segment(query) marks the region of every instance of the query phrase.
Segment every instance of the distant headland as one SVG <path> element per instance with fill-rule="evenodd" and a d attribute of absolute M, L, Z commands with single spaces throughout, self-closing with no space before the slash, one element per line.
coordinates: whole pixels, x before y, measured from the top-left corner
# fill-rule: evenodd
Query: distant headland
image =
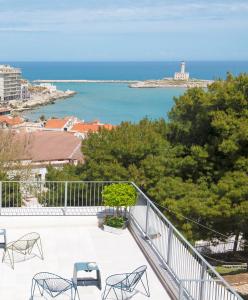
<path fill-rule="evenodd" d="M 134 88 L 163 88 L 178 87 L 185 88 L 200 87 L 205 88 L 210 84 L 214 82 L 211 80 L 205 80 L 190 78 L 189 73 L 185 71 L 186 69 L 186 64 L 183 60 L 183 62 L 181 62 L 181 68 L 180 72 L 175 72 L 174 77 L 166 77 L 162 79 L 156 80 L 150 80 L 140 81 L 133 83 L 129 84 L 129 87 Z"/>
<path fill-rule="evenodd" d="M 137 80 L 99 80 L 73 79 L 69 80 L 63 79 L 52 79 L 34 80 L 35 83 L 39 82 L 40 83 L 126 83 L 131 88 L 161 88 L 180 87 L 182 88 L 201 87 L 205 88 L 214 81 L 210 80 L 205 80 L 190 78 L 189 73 L 184 70 L 186 70 L 186 66 L 185 62 L 181 62 L 181 68 L 180 72 L 175 72 L 174 77 L 166 77 L 162 79 L 156 79 L 158 80 L 153 79 L 141 81 Z"/>

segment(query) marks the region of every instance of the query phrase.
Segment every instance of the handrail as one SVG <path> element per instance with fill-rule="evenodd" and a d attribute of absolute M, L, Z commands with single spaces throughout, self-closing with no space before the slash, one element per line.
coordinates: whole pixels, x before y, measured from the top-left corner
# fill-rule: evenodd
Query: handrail
<path fill-rule="evenodd" d="M 227 289 L 231 291 L 237 298 L 237 299 L 242 300 L 242 299 L 237 293 L 225 280 L 207 261 L 187 240 L 175 227 L 166 217 L 156 206 L 142 190 L 133 182 L 130 183 L 136 188 L 136 189 L 146 200 L 150 207 L 152 207 L 156 212 L 172 229 L 180 238 L 192 251 L 205 265 L 218 279 L 219 280 L 213 279 L 216 283 L 218 280 L 223 284 L 225 285 Z M 191 281 L 195 279 L 182 279 L 178 278 L 179 281 Z M 210 280 L 206 279 L 196 279 L 199 281 L 205 282 Z"/>

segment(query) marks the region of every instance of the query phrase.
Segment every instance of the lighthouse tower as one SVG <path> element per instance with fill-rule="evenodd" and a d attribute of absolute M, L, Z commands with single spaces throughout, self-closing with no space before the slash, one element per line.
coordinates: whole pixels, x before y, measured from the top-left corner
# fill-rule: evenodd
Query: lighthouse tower
<path fill-rule="evenodd" d="M 181 73 L 185 73 L 185 62 L 183 62 L 185 61 L 181 62 Z"/>
<path fill-rule="evenodd" d="M 174 80 L 184 80 L 188 81 L 189 79 L 189 73 L 185 72 L 186 66 L 185 62 L 183 60 L 181 63 L 181 68 L 180 72 L 176 72 L 174 75 Z"/>

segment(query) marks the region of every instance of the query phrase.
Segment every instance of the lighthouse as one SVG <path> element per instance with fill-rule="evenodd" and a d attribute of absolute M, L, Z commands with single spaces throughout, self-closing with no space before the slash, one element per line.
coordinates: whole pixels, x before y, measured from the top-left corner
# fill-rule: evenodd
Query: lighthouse
<path fill-rule="evenodd" d="M 174 80 L 184 80 L 188 81 L 189 79 L 189 73 L 184 71 L 186 70 L 186 65 L 184 61 L 182 61 L 181 64 L 181 68 L 180 72 L 175 72 L 174 76 Z"/>

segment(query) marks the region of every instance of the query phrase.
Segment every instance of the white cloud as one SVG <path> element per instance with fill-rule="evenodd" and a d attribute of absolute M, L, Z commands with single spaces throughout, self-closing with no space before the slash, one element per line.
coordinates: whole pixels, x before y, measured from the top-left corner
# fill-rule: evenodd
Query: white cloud
<path fill-rule="evenodd" d="M 173 2 L 169 1 L 157 1 L 153 6 L 151 1 L 142 1 L 147 5 L 140 6 L 140 1 L 137 2 L 139 5 L 130 5 L 120 7 L 108 5 L 104 8 L 91 7 L 83 8 L 81 4 L 78 9 L 46 9 L 38 10 L 33 8 L 24 10 L 2 10 L 0 13 L 0 31 L 62 31 L 64 30 L 77 32 L 90 25 L 97 30 L 100 25 L 105 24 L 105 27 L 111 29 L 108 24 L 127 23 L 132 24 L 136 22 L 141 24 L 146 23 L 169 23 L 174 22 L 178 24 L 185 24 L 195 22 L 203 22 L 207 20 L 216 21 L 229 20 L 245 20 L 248 12 L 248 5 L 247 1 L 241 1 L 235 2 L 226 0 L 225 2 L 221 1 L 212 2 L 200 1 L 177 1 Z M 133 28 L 134 32 L 137 29 Z"/>

